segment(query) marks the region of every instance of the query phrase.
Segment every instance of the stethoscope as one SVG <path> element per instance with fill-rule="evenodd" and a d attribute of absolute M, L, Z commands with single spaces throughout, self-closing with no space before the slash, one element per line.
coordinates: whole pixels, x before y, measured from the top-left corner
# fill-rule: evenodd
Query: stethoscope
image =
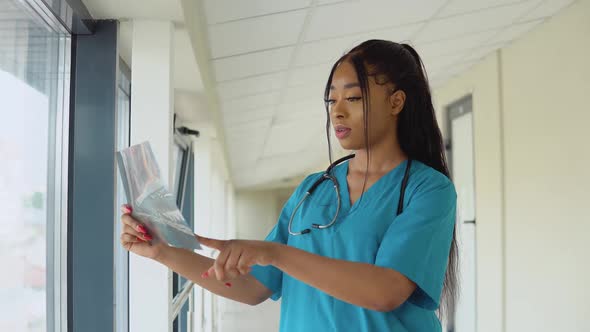
<path fill-rule="evenodd" d="M 331 227 L 337 220 L 341 205 L 341 200 L 338 180 L 330 172 L 338 165 L 347 160 L 354 158 L 356 154 L 352 154 L 339 159 L 331 164 L 318 180 L 316 180 L 312 185 L 309 190 L 306 191 L 302 198 L 296 206 L 290 217 L 288 228 L 289 234 L 296 236 L 306 234 L 311 232 L 311 229 L 305 229 L 299 232 L 292 231 L 292 224 L 295 214 L 303 203 L 315 190 L 322 182 L 327 180 L 332 181 L 334 190 L 335 190 L 337 198 L 337 206 L 335 214 L 331 221 L 327 224 L 319 224 L 313 223 L 311 228 L 320 229 L 325 229 Z M 397 215 L 401 214 L 403 210 L 403 204 L 405 192 L 409 177 L 409 173 L 411 166 L 412 160 L 408 159 L 400 191 L 400 194 L 397 211 Z"/>

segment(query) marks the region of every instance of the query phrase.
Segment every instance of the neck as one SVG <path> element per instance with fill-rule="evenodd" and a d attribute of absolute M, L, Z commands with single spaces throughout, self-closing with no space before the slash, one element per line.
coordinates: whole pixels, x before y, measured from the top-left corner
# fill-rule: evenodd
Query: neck
<path fill-rule="evenodd" d="M 360 172 L 364 174 L 366 170 L 370 174 L 380 174 L 385 173 L 394 168 L 407 159 L 407 157 L 400 147 L 397 139 L 391 139 L 387 140 L 383 140 L 380 142 L 371 146 L 370 155 L 369 166 L 367 170 L 367 149 L 355 150 L 355 158 L 351 159 L 349 163 L 350 169 L 353 172 Z"/>

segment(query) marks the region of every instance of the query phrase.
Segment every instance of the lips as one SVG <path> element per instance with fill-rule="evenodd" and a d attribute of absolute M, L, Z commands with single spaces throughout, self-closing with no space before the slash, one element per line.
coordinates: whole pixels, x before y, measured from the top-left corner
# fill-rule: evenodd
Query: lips
<path fill-rule="evenodd" d="M 337 138 L 342 139 L 346 137 L 350 134 L 351 130 L 350 128 L 340 125 L 338 125 L 334 127 Z"/>

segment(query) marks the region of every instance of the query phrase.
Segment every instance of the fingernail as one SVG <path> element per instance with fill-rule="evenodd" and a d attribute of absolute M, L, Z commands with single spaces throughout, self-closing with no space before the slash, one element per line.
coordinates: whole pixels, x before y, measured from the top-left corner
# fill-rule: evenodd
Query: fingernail
<path fill-rule="evenodd" d="M 232 286 L 231 283 L 227 282 L 229 283 L 225 283 L 225 286 L 229 288 Z"/>
<path fill-rule="evenodd" d="M 131 213 L 132 211 L 132 207 L 129 205 L 126 204 L 122 206 L 122 209 L 124 213 Z"/>
<path fill-rule="evenodd" d="M 139 233 L 147 234 L 147 231 L 143 225 L 138 225 L 137 227 L 137 231 L 141 232 Z"/>
<path fill-rule="evenodd" d="M 201 277 L 203 278 L 207 278 L 209 276 L 207 271 L 203 272 L 205 273 L 202 273 Z"/>
<path fill-rule="evenodd" d="M 151 235 L 147 234 L 145 234 L 143 235 L 144 239 L 148 240 L 148 241 L 153 239 Z"/>

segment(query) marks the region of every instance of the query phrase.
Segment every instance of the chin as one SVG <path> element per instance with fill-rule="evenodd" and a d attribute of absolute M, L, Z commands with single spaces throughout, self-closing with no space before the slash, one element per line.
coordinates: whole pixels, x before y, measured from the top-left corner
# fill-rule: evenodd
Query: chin
<path fill-rule="evenodd" d="M 359 145 L 354 143 L 355 142 L 349 142 L 345 140 L 344 141 L 340 141 L 340 145 L 343 150 L 354 151 L 361 149 Z"/>

